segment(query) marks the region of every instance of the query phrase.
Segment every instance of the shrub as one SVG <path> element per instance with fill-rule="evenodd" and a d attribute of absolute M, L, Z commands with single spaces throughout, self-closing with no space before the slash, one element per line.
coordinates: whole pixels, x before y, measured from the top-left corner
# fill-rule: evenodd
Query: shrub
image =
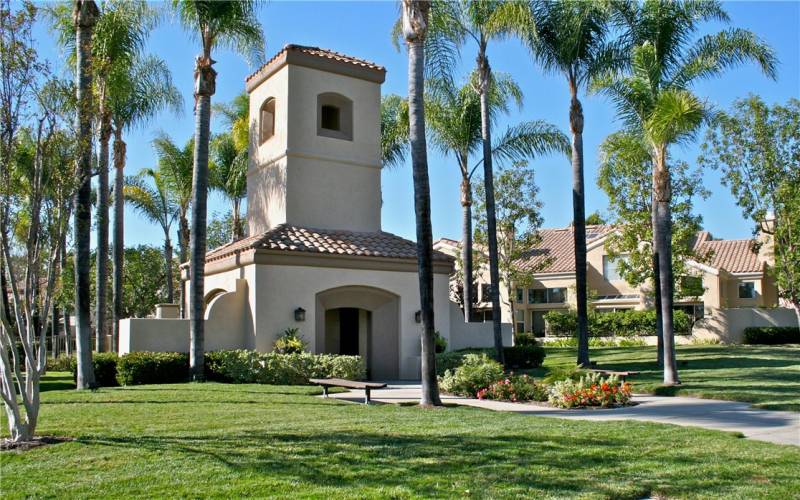
<path fill-rule="evenodd" d="M 114 387 L 119 385 L 117 378 L 117 367 L 119 359 L 116 353 L 108 352 L 92 353 L 92 361 L 96 384 L 101 387 Z M 77 361 L 75 357 L 69 357 L 70 363 L 70 369 L 74 380 L 77 380 Z"/>
<path fill-rule="evenodd" d="M 532 333 L 516 333 L 514 336 L 514 345 L 519 346 L 538 345 L 536 338 Z"/>
<path fill-rule="evenodd" d="M 156 384 L 185 382 L 188 378 L 189 364 L 189 355 L 184 353 L 158 352 L 133 352 L 119 357 L 117 365 L 117 381 L 122 385 Z"/>
<path fill-rule="evenodd" d="M 444 392 L 464 396 L 476 397 L 478 391 L 489 386 L 504 376 L 503 365 L 490 358 L 486 353 L 481 354 L 466 354 L 460 366 L 454 370 L 447 370 L 440 380 L 440 386 Z"/>
<path fill-rule="evenodd" d="M 446 351 L 448 343 L 446 339 L 436 330 L 434 338 L 435 346 L 435 353 L 438 354 L 443 353 Z"/>
<path fill-rule="evenodd" d="M 437 375 L 442 376 L 448 370 L 454 370 L 460 366 L 461 366 L 464 357 L 468 354 L 486 354 L 490 356 L 494 356 L 494 349 L 488 348 L 469 348 L 456 351 L 452 351 L 436 355 L 436 367 Z"/>
<path fill-rule="evenodd" d="M 307 347 L 307 342 L 302 337 L 298 328 L 287 328 L 274 344 L 273 349 L 274 352 L 282 354 L 293 354 L 305 352 Z"/>
<path fill-rule="evenodd" d="M 62 354 L 57 357 L 53 358 L 49 356 L 46 361 L 46 371 L 50 372 L 51 371 L 67 372 L 72 371 L 72 364 L 73 356 L 69 356 Z"/>
<path fill-rule="evenodd" d="M 285 385 L 300 385 L 307 384 L 309 378 L 343 378 L 357 380 L 364 379 L 366 370 L 363 359 L 358 356 L 348 356 L 329 354 L 296 353 L 292 354 L 268 353 L 260 353 L 250 350 L 226 350 L 206 353 L 206 377 L 210 380 L 237 383 L 255 383 Z"/>
<path fill-rule="evenodd" d="M 796 327 L 747 327 L 744 331 L 744 344 L 757 344 L 770 345 L 796 343 L 800 343 L 800 328 Z"/>
<path fill-rule="evenodd" d="M 548 400 L 553 406 L 564 408 L 597 406 L 602 407 L 620 406 L 630 404 L 631 386 L 628 382 L 620 383 L 619 379 L 613 375 L 604 379 L 601 374 L 594 372 L 583 376 L 577 381 L 570 379 L 555 382 L 551 388 Z"/>
<path fill-rule="evenodd" d="M 620 311 L 600 313 L 595 311 L 589 314 L 589 335 L 596 337 L 618 337 L 651 336 L 656 334 L 656 312 L 652 310 L 625 310 Z M 575 312 L 549 311 L 544 317 L 548 324 L 548 336 L 571 337 L 575 336 L 577 325 L 577 317 Z M 691 318 L 683 310 L 675 310 L 673 316 L 674 330 L 676 334 L 689 334 L 691 330 Z"/>
<path fill-rule="evenodd" d="M 535 343 L 531 345 L 520 345 L 512 347 L 504 347 L 504 357 L 506 366 L 512 368 L 535 368 L 541 366 L 545 356 L 545 351 L 543 347 Z"/>
<path fill-rule="evenodd" d="M 487 399 L 516 402 L 519 401 L 546 401 L 548 398 L 548 389 L 546 385 L 534 381 L 534 379 L 526 375 L 518 376 L 512 376 L 496 382 L 485 388 L 478 391 L 477 394 L 478 399 Z"/>

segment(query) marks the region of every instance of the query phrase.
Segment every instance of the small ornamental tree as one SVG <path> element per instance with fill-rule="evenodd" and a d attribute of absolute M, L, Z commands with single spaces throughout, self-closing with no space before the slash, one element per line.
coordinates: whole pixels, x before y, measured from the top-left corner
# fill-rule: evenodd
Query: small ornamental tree
<path fill-rule="evenodd" d="M 527 162 L 516 162 L 513 167 L 501 170 L 494 180 L 496 220 L 497 218 L 500 282 L 506 289 L 506 305 L 510 307 L 513 323 L 515 311 L 513 287 L 527 288 L 531 283 L 533 274 L 546 266 L 548 262 L 542 262 L 532 268 L 525 259 L 541 242 L 540 228 L 543 222 L 541 211 L 542 204 L 537 198 L 539 188 L 535 185 L 533 169 L 528 167 Z M 486 242 L 485 193 L 483 185 L 478 184 L 476 191 L 478 209 L 475 213 L 476 230 L 475 235 L 476 242 L 485 249 Z"/>
<path fill-rule="evenodd" d="M 774 245 L 774 272 L 780 296 L 792 305 L 800 321 L 800 100 L 792 98 L 784 105 L 768 106 L 758 95 L 735 101 L 730 113 L 719 113 L 708 133 L 698 161 L 703 166 L 722 170 L 722 183 L 728 186 L 745 214 L 756 222 L 756 231 L 760 231 L 772 238 Z"/>

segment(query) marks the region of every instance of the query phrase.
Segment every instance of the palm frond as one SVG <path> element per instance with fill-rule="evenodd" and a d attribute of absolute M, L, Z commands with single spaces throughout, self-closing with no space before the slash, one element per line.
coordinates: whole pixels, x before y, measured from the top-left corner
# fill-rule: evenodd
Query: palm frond
<path fill-rule="evenodd" d="M 515 162 L 528 159 L 532 159 L 537 156 L 552 153 L 560 153 L 566 156 L 570 155 L 570 139 L 554 125 L 541 121 L 528 121 L 508 128 L 495 144 L 492 150 L 492 155 L 500 161 Z"/>

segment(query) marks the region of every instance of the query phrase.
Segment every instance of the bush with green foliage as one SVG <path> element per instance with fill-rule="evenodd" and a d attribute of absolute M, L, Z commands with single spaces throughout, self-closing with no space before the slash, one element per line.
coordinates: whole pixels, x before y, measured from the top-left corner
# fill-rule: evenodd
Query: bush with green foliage
<path fill-rule="evenodd" d="M 774 345 L 783 344 L 791 344 L 800 343 L 800 328 L 796 327 L 747 327 L 744 331 L 744 344 L 751 344 Z"/>
<path fill-rule="evenodd" d="M 477 399 L 486 399 L 515 402 L 522 401 L 547 401 L 549 393 L 549 388 L 544 384 L 535 382 L 534 379 L 526 375 L 517 376 L 513 375 L 498 381 L 485 388 L 477 391 Z"/>
<path fill-rule="evenodd" d="M 514 346 L 519 346 L 538 345 L 539 343 L 533 333 L 515 333 L 514 338 Z"/>
<path fill-rule="evenodd" d="M 101 387 L 114 387 L 119 385 L 117 378 L 117 368 L 119 357 L 114 353 L 110 352 L 92 353 L 92 361 L 96 384 Z M 70 369 L 74 380 L 77 380 L 77 362 L 75 357 L 69 357 L 70 363 Z"/>
<path fill-rule="evenodd" d="M 75 357 L 62 354 L 56 357 L 48 357 L 46 361 L 46 371 L 49 372 L 55 371 L 62 372 L 67 372 L 72 371 L 72 361 Z"/>
<path fill-rule="evenodd" d="M 117 364 L 117 380 L 120 385 L 160 384 L 185 382 L 188 378 L 189 368 L 189 356 L 185 353 L 163 352 L 132 352 L 119 357 Z"/>
<path fill-rule="evenodd" d="M 295 353 L 291 354 L 271 353 L 261 353 L 250 350 L 227 350 L 205 353 L 206 379 L 234 383 L 255 383 L 285 385 L 300 385 L 307 384 L 309 378 L 342 378 L 361 381 L 367 375 L 364 360 L 359 356 L 350 356 L 330 354 Z"/>
<path fill-rule="evenodd" d="M 551 405 L 561 408 L 588 407 L 606 407 L 623 406 L 630 403 L 631 393 L 631 384 L 627 382 L 622 382 L 614 375 L 605 378 L 600 373 L 590 372 L 576 381 L 570 378 L 555 382 L 551 387 L 548 400 Z"/>
<path fill-rule="evenodd" d="M 302 337 L 298 328 L 287 328 L 274 344 L 273 351 L 280 354 L 293 354 L 305 352 L 307 347 L 307 342 Z"/>
<path fill-rule="evenodd" d="M 479 391 L 499 380 L 504 376 L 504 370 L 502 365 L 484 353 L 478 354 L 471 353 L 464 356 L 461 365 L 453 370 L 447 370 L 438 381 L 443 392 L 463 396 L 475 397 Z"/>
<path fill-rule="evenodd" d="M 447 340 L 437 330 L 434 337 L 435 347 L 435 353 L 440 354 L 446 352 L 447 347 L 448 343 Z"/>
<path fill-rule="evenodd" d="M 541 345 L 535 344 L 517 345 L 513 347 L 505 347 L 504 350 L 505 363 L 507 368 L 522 368 L 526 369 L 535 368 L 541 366 L 546 354 L 544 349 Z"/>
<path fill-rule="evenodd" d="M 626 310 L 601 313 L 594 311 L 589 314 L 589 335 L 597 337 L 622 337 L 651 336 L 656 334 L 656 312 L 652 310 Z M 576 334 L 577 317 L 575 311 L 549 311 L 544 317 L 548 326 L 548 336 L 571 337 Z M 676 310 L 673 317 L 674 330 L 676 334 L 690 334 L 692 325 L 691 319 L 684 311 Z"/>

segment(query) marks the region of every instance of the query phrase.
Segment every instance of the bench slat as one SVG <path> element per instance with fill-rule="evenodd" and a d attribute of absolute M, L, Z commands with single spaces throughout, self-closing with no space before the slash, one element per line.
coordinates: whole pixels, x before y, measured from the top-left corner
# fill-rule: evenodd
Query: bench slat
<path fill-rule="evenodd" d="M 385 388 L 387 384 L 383 383 L 367 382 L 362 382 L 343 379 L 331 378 L 327 379 L 309 379 L 309 382 L 318 385 L 333 387 L 341 387 L 355 389 L 378 389 Z"/>

